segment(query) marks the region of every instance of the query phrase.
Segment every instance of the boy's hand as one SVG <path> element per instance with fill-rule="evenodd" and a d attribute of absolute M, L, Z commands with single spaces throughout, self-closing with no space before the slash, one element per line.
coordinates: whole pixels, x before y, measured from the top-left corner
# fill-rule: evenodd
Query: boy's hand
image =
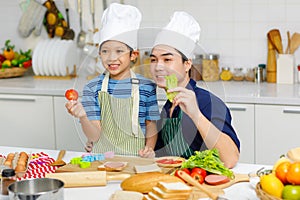
<path fill-rule="evenodd" d="M 153 158 L 155 157 L 155 153 L 153 149 L 151 147 L 145 146 L 145 148 L 140 150 L 138 151 L 140 152 L 138 152 L 141 157 L 146 158 Z"/>

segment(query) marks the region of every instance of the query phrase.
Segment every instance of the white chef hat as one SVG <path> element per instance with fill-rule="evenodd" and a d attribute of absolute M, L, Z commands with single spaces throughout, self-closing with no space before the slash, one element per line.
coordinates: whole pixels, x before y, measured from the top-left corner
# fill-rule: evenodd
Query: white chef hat
<path fill-rule="evenodd" d="M 100 30 L 100 37 L 99 46 L 104 42 L 108 40 L 114 40 L 122 42 L 134 49 L 137 49 L 137 32 L 139 28 L 141 20 L 142 20 L 142 16 L 140 12 L 136 7 L 129 5 L 125 5 L 117 3 L 112 3 L 103 13 L 101 22 L 102 26 Z"/>
<path fill-rule="evenodd" d="M 154 45 L 155 46 L 161 44 L 170 46 L 176 49 L 182 53 L 188 58 L 193 58 L 195 48 L 199 40 L 200 34 L 201 29 L 198 23 L 192 16 L 185 12 L 181 11 L 176 11 L 172 16 L 169 23 L 165 26 L 161 32 L 159 32 L 155 40 Z"/>

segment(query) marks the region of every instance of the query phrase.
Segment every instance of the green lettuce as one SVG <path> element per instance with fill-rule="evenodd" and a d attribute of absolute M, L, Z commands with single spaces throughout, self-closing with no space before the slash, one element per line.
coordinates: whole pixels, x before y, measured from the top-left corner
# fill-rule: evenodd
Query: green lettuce
<path fill-rule="evenodd" d="M 166 82 L 166 92 L 169 88 L 170 89 L 177 87 L 177 85 L 178 81 L 176 76 L 175 74 L 171 74 L 173 75 L 165 76 Z M 167 92 L 166 97 L 167 95 L 167 99 L 171 102 L 173 102 L 173 100 L 177 94 L 179 92 Z"/>
<path fill-rule="evenodd" d="M 195 151 L 195 155 L 192 155 L 189 159 L 182 163 L 181 169 L 182 168 L 189 168 L 191 169 L 197 167 L 202 168 L 209 172 L 216 174 L 223 175 L 229 177 L 230 179 L 234 179 L 234 173 L 229 168 L 225 167 L 223 163 L 220 159 L 219 153 L 217 149 L 213 148 L 215 149 L 200 151 Z"/>

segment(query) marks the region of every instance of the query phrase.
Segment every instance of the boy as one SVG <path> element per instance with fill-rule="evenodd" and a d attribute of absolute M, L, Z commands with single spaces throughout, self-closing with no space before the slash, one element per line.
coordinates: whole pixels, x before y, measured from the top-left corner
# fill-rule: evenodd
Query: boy
<path fill-rule="evenodd" d="M 113 151 L 117 154 L 126 155 L 138 155 L 142 157 L 155 157 L 154 149 L 157 137 L 156 122 L 159 118 L 159 113 L 156 96 L 156 91 L 155 84 L 143 77 L 135 74 L 130 70 L 131 62 L 135 60 L 138 54 L 136 50 L 137 46 L 137 32 L 141 19 L 141 14 L 139 10 L 132 6 L 113 3 L 104 11 L 102 19 L 102 27 L 100 30 L 99 55 L 103 65 L 106 69 L 105 73 L 100 75 L 91 81 L 84 87 L 82 100 L 82 104 L 79 102 L 68 102 L 66 106 L 69 112 L 74 116 L 79 118 L 84 132 L 87 137 L 90 144 L 89 150 L 93 149 L 93 152 L 98 152 Z"/>

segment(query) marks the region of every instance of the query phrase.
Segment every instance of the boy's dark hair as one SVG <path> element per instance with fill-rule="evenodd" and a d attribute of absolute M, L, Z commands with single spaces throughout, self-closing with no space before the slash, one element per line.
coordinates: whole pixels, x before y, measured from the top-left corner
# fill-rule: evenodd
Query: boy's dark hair
<path fill-rule="evenodd" d="M 176 49 L 176 51 L 180 54 L 182 58 L 182 62 L 184 63 L 184 62 L 188 61 L 188 59 L 183 53 Z"/>

